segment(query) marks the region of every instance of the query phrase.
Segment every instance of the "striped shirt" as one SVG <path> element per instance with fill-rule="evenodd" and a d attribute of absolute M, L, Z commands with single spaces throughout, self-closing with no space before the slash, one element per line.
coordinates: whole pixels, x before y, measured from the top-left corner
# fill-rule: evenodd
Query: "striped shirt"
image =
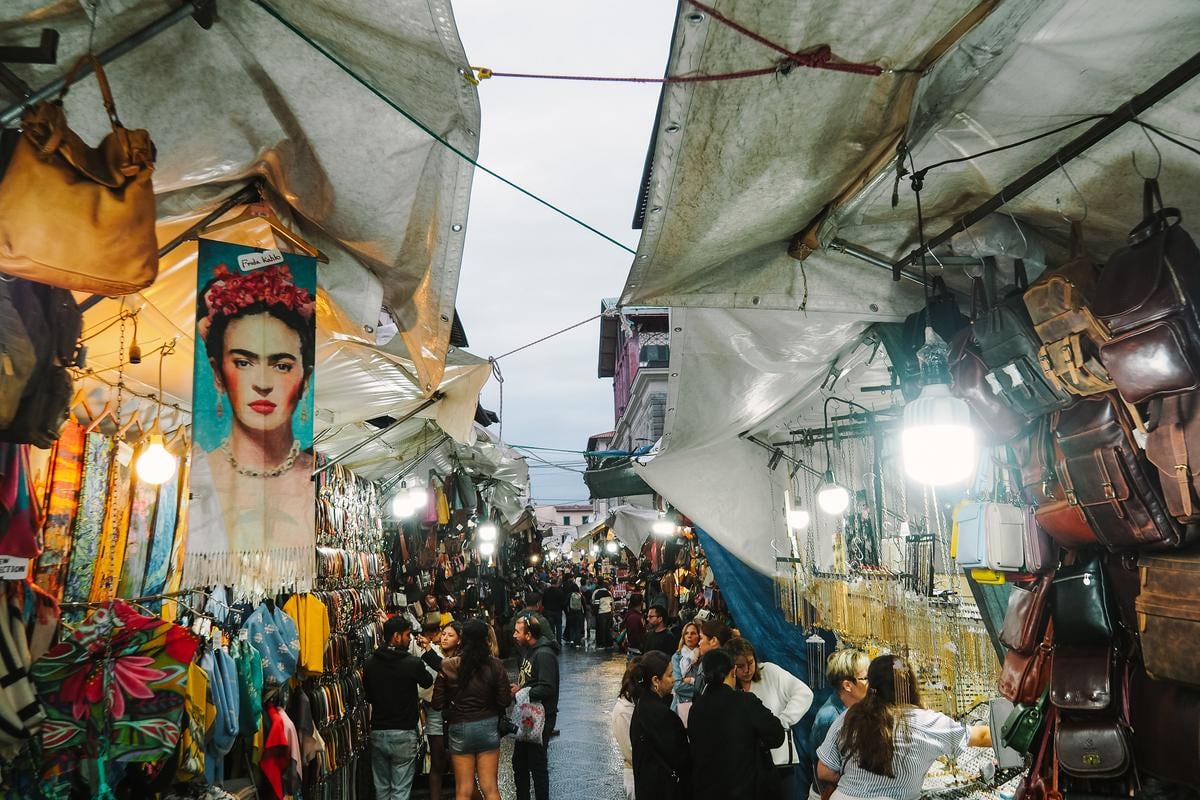
<path fill-rule="evenodd" d="M 845 714 L 835 719 L 817 753 L 819 760 L 832 770 L 842 775 L 837 788 L 847 795 L 860 798 L 886 797 L 895 800 L 915 800 L 921 796 L 924 779 L 934 761 L 941 756 L 957 757 L 967 748 L 968 730 L 966 726 L 939 712 L 926 709 L 908 709 L 895 734 L 894 778 L 869 772 L 859 766 L 855 759 L 845 760 L 839 748 L 839 739 L 845 718 Z"/>

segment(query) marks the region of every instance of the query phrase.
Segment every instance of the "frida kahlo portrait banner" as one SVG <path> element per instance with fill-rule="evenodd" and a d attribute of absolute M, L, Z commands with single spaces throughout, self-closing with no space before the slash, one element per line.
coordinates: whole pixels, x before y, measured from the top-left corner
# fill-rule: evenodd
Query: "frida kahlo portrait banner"
<path fill-rule="evenodd" d="M 312 257 L 203 239 L 199 243 L 193 398 L 193 441 L 190 512 L 185 563 L 185 586 L 232 585 L 236 596 L 257 597 L 285 590 L 311 590 L 315 559 L 315 496 L 312 453 L 314 392 L 316 263 Z"/>

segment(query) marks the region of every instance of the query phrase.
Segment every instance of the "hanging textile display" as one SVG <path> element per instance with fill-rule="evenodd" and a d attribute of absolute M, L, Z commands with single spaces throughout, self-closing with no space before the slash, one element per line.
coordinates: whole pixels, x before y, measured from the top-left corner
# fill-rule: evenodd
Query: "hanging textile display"
<path fill-rule="evenodd" d="M 84 449 L 84 464 L 79 501 L 71 536 L 71 548 L 63 589 L 58 598 L 70 601 L 86 601 L 89 595 L 97 551 L 104 519 L 115 444 L 114 440 L 100 433 L 88 433 Z"/>
<path fill-rule="evenodd" d="M 0 443 L 0 555 L 9 555 L 24 558 L 36 558 L 38 554 L 37 533 L 41 525 L 41 511 L 31 486 L 28 445 Z"/>
<path fill-rule="evenodd" d="M 316 275 L 314 258 L 201 239 L 199 248 L 196 353 L 194 368 L 194 434 L 190 512 L 185 565 L 187 585 L 233 584 L 245 596 L 259 596 L 285 588 L 301 591 L 311 589 L 314 570 L 315 525 L 312 442 Z"/>
<path fill-rule="evenodd" d="M 162 592 L 167 579 L 169 565 L 175 539 L 179 496 L 178 492 L 180 476 L 177 475 L 160 486 L 151 537 L 147 555 L 144 581 L 140 591 L 134 594 L 154 595 Z"/>
<path fill-rule="evenodd" d="M 133 483 L 132 457 L 134 449 L 123 441 L 118 441 L 112 465 L 108 499 L 94 563 L 89 565 L 93 571 L 89 598 L 93 603 L 115 597 L 129 529 Z"/>
<path fill-rule="evenodd" d="M 69 420 L 63 427 L 53 449 L 48 487 L 45 520 L 43 528 L 43 549 L 34 572 L 35 582 L 55 599 L 61 599 L 66 566 L 71 547 L 71 536 L 80 497 L 86 435 L 82 425 Z"/>
<path fill-rule="evenodd" d="M 49 774 L 63 774 L 79 767 L 79 758 L 104 759 L 110 762 L 146 762 L 160 760 L 173 753 L 178 743 L 187 688 L 188 665 L 193 661 L 200 640 L 179 625 L 143 615 L 122 600 L 115 600 L 111 606 L 98 608 L 66 639 L 33 665 L 32 674 L 47 710 L 42 742 L 47 758 L 56 762 Z"/>
<path fill-rule="evenodd" d="M 118 597 L 137 597 L 142 595 L 151 534 L 159 496 L 159 486 L 139 479 L 135 485 L 129 519 L 129 524 L 118 584 Z"/>

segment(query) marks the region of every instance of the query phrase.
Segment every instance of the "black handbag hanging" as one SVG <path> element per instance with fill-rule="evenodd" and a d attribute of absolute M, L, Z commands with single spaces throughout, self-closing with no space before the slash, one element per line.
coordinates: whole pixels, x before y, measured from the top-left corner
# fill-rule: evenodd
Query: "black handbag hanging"
<path fill-rule="evenodd" d="M 1051 607 L 1055 633 L 1055 645 L 1090 647 L 1106 646 L 1112 640 L 1114 632 L 1112 606 L 1102 562 L 1097 553 L 1081 557 L 1077 563 L 1060 567 L 1053 580 Z"/>

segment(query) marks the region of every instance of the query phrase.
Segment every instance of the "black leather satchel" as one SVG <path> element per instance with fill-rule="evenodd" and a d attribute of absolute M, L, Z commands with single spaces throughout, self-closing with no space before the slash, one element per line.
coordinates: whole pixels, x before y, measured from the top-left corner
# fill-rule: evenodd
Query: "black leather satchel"
<path fill-rule="evenodd" d="M 1027 284 L 1023 263 L 1018 259 L 1016 263 L 1017 290 L 976 320 L 973 327 L 980 354 L 989 371 L 985 377 L 994 394 L 1014 411 L 1029 420 L 1069 405 L 1074 398 L 1056 381 L 1052 381 L 1042 369 L 1039 357 L 1043 344 L 1035 328 L 1022 296 Z"/>
<path fill-rule="evenodd" d="M 1051 606 L 1056 646 L 1108 647 L 1114 633 L 1112 605 L 1101 560 L 1098 555 L 1090 554 L 1077 563 L 1060 567 L 1053 579 Z"/>

